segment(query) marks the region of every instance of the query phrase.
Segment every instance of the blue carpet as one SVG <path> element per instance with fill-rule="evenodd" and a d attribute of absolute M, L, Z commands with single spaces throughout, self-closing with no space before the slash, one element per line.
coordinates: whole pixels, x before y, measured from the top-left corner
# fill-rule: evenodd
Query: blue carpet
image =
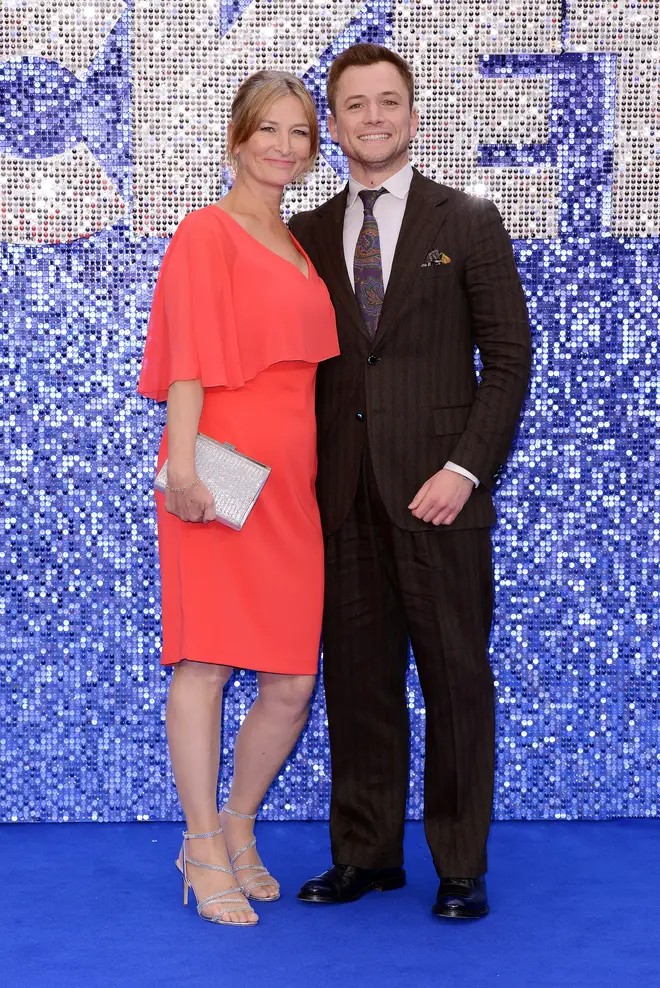
<path fill-rule="evenodd" d="M 260 908 L 261 922 L 255 929 L 232 930 L 199 921 L 193 908 L 183 909 L 174 863 L 181 827 L 171 824 L 89 825 L 7 825 L 0 827 L 3 903 L 0 937 L 0 983 L 3 988 L 248 988 L 499 988 L 622 988 L 660 985 L 660 821 L 620 821 L 601 823 L 496 823 L 491 834 L 489 886 L 491 916 L 474 924 L 436 921 L 429 912 L 437 886 L 420 824 L 408 824 L 406 843 L 407 888 L 388 894 L 372 893 L 356 903 L 338 907 L 305 905 L 294 900 L 300 883 L 328 866 L 326 825 L 315 823 L 261 824 L 258 831 L 262 856 L 283 884 L 283 900 Z"/>

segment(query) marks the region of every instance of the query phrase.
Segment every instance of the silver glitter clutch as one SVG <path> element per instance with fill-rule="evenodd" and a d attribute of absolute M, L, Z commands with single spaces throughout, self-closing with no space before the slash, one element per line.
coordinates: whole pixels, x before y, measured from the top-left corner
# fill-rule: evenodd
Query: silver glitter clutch
<path fill-rule="evenodd" d="M 213 496 L 217 520 L 235 530 L 240 531 L 252 509 L 270 473 L 271 468 L 237 451 L 233 445 L 219 442 L 198 432 L 195 449 L 195 463 L 197 475 Z M 165 493 L 167 481 L 167 460 L 159 471 L 154 484 L 156 490 Z"/>

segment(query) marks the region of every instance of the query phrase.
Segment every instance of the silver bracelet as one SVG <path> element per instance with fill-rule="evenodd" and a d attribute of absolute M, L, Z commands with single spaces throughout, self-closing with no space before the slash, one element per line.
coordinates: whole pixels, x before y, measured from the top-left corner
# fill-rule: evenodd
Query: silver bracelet
<path fill-rule="evenodd" d="M 182 492 L 190 489 L 200 483 L 200 479 L 196 478 L 194 482 L 189 485 L 182 487 L 177 488 L 169 486 L 169 484 L 165 485 L 167 489 L 172 492 Z"/>

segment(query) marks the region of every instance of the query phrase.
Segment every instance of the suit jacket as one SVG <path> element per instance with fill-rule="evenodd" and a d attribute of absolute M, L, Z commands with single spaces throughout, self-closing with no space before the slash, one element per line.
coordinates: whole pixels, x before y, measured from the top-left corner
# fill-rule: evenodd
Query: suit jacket
<path fill-rule="evenodd" d="M 451 527 L 455 529 L 489 527 L 496 519 L 491 493 L 496 474 L 509 453 L 526 390 L 530 366 L 530 338 L 526 305 L 509 238 L 494 204 L 433 182 L 415 169 L 375 340 L 370 340 L 346 271 L 343 244 L 343 225 L 348 188 L 315 210 L 293 216 L 289 225 L 328 287 L 336 312 L 341 355 L 320 364 L 317 379 L 318 463 L 317 494 L 325 534 L 335 532 L 347 516 L 355 495 L 363 447 L 367 439 L 377 483 L 387 514 L 397 526 L 411 531 L 442 530 L 414 518 L 407 506 L 423 483 L 451 459 L 481 480 Z M 478 382 L 474 360 L 474 346 L 479 348 L 482 365 Z"/>

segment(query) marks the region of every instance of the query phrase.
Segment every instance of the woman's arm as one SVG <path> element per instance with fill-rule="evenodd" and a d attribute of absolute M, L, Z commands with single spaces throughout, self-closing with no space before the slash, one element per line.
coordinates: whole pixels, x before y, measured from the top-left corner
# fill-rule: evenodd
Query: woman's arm
<path fill-rule="evenodd" d="M 166 509 L 184 521 L 197 522 L 207 522 L 215 519 L 215 510 L 211 494 L 202 482 L 197 479 L 195 469 L 195 443 L 203 403 L 204 391 L 200 380 L 181 380 L 173 383 L 169 388 L 167 406 L 168 448 L 168 489 L 165 496 Z M 170 488 L 186 488 L 175 491 Z"/>

